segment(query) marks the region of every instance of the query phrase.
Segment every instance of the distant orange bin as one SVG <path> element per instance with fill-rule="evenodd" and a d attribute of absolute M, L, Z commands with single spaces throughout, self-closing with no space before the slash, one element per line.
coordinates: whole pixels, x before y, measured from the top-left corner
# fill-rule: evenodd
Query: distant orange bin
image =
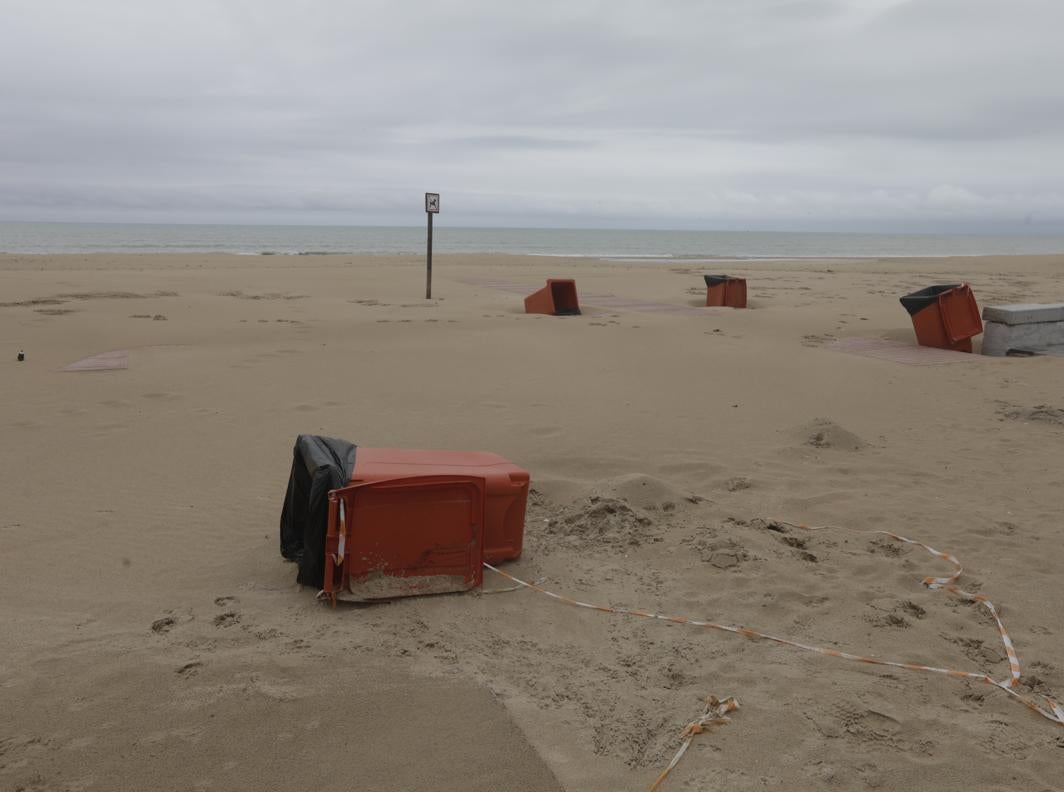
<path fill-rule="evenodd" d="M 725 275 L 704 275 L 707 288 L 706 307 L 720 307 L 747 308 L 747 286 L 745 278 L 738 278 Z"/>
<path fill-rule="evenodd" d="M 557 315 L 577 315 L 581 313 L 574 279 L 548 279 L 545 287 L 526 297 L 524 301 L 526 313 Z"/>
<path fill-rule="evenodd" d="M 910 315 L 919 345 L 948 349 L 972 353 L 972 338 L 984 331 L 978 306 L 970 286 L 965 283 L 930 286 L 900 298 L 900 302 Z"/>
<path fill-rule="evenodd" d="M 483 452 L 410 450 L 358 447 L 350 485 L 330 491 L 325 550 L 324 592 L 332 599 L 365 600 L 466 590 L 482 584 L 482 562 L 497 563 L 521 556 L 525 513 L 530 479 L 528 472 L 497 455 Z"/>

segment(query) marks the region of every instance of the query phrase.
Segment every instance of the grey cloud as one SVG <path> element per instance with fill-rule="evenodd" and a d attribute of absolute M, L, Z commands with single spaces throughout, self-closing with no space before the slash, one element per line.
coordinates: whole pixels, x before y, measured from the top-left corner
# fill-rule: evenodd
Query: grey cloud
<path fill-rule="evenodd" d="M 330 0 L 301 6 L 269 0 L 191 0 L 182 4 L 8 0 L 0 46 L 0 219 L 125 219 L 135 213 L 171 218 L 266 219 L 417 222 L 415 197 L 429 185 L 447 194 L 447 222 L 634 224 L 863 224 L 886 217 L 901 223 L 1007 221 L 1029 215 L 1064 226 L 1060 188 L 1064 175 L 1064 93 L 1058 85 L 1064 56 L 1055 39 L 1064 21 L 1064 7 L 1052 0 L 728 0 L 657 3 L 632 0 L 553 0 L 521 5 L 478 0 L 403 4 Z"/>
<path fill-rule="evenodd" d="M 596 143 L 590 140 L 584 140 L 553 138 L 530 135 L 503 134 L 499 135 L 485 135 L 454 138 L 448 142 L 461 146 L 503 149 L 530 150 L 584 149 L 595 147 Z"/>

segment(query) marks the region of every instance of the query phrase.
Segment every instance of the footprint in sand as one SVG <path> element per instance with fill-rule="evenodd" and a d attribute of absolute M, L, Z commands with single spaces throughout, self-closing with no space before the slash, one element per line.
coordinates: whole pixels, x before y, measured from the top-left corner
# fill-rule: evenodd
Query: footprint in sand
<path fill-rule="evenodd" d="M 175 669 L 175 673 L 180 676 L 187 677 L 195 676 L 198 672 L 198 669 L 204 665 L 202 661 L 191 661 Z"/>
<path fill-rule="evenodd" d="M 838 340 L 836 336 L 829 334 L 807 334 L 802 337 L 802 345 L 808 347 L 819 347 L 831 342 Z"/>
<path fill-rule="evenodd" d="M 76 737 L 63 746 L 63 750 L 79 750 L 91 746 L 97 742 L 97 738 L 93 736 Z"/>
<path fill-rule="evenodd" d="M 133 403 L 125 400 L 116 399 L 114 400 L 107 400 L 99 402 L 100 405 L 117 409 L 127 409 L 133 406 Z"/>
<path fill-rule="evenodd" d="M 241 620 L 241 616 L 237 613 L 233 611 L 227 611 L 213 618 L 213 622 L 214 626 L 220 628 L 224 628 L 239 624 Z"/>
<path fill-rule="evenodd" d="M 16 428 L 33 430 L 42 428 L 44 424 L 40 422 L 31 420 L 24 420 L 10 423 L 9 425 Z"/>

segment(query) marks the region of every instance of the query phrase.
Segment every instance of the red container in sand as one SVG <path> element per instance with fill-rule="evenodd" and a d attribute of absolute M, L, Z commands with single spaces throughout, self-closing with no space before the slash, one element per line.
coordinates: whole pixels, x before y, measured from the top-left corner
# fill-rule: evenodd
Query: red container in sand
<path fill-rule="evenodd" d="M 581 313 L 574 279 L 548 279 L 546 286 L 525 298 L 524 303 L 526 313 L 533 313 L 555 315 L 577 315 Z"/>
<path fill-rule="evenodd" d="M 722 275 L 704 275 L 707 288 L 706 307 L 720 307 L 747 308 L 747 284 L 745 279 Z"/>
<path fill-rule="evenodd" d="M 948 349 L 972 353 L 972 338 L 983 332 L 982 320 L 973 292 L 967 283 L 930 286 L 900 298 L 900 302 L 910 315 L 919 345 Z"/>
<path fill-rule="evenodd" d="M 465 590 L 481 585 L 483 560 L 492 563 L 518 558 L 522 550 L 525 512 L 530 479 L 528 472 L 495 454 L 480 452 L 366 448 L 358 447 L 350 485 L 330 492 L 326 544 L 325 593 L 333 599 L 366 600 Z"/>

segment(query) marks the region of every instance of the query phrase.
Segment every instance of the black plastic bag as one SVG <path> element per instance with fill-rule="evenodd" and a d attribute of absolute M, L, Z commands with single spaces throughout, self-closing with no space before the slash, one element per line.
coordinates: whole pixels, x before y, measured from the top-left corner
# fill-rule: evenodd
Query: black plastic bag
<path fill-rule="evenodd" d="M 328 513 L 328 491 L 345 486 L 350 480 L 355 464 L 356 445 L 340 439 L 313 435 L 299 435 L 294 446 L 292 467 L 280 521 L 280 550 L 283 557 L 298 564 L 297 580 L 300 584 L 322 588 L 324 575 L 324 552 Z"/>

